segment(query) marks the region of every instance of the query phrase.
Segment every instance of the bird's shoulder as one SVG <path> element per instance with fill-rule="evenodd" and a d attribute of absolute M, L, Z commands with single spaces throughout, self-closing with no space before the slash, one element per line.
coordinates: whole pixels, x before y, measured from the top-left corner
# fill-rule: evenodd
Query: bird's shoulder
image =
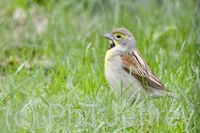
<path fill-rule="evenodd" d="M 152 72 L 146 62 L 141 55 L 138 50 L 134 50 L 134 51 L 124 54 L 120 56 L 122 61 L 122 65 L 123 69 L 139 80 L 141 80 L 139 81 L 145 80 L 149 86 L 153 86 L 152 87 L 160 90 L 164 89 L 164 86 L 157 76 Z"/>

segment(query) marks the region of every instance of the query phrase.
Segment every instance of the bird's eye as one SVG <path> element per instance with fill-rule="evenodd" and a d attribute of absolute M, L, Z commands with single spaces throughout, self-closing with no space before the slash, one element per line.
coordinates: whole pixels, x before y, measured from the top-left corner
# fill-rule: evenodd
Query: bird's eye
<path fill-rule="evenodd" d="M 119 39 L 120 37 L 121 39 L 121 35 L 120 35 L 115 36 Z"/>

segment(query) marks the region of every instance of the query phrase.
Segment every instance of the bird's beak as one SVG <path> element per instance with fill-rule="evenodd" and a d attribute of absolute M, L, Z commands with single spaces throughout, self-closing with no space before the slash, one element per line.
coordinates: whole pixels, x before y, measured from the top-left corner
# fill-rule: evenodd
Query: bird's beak
<path fill-rule="evenodd" d="M 102 36 L 112 41 L 114 40 L 114 38 L 111 33 L 107 33 Z"/>
<path fill-rule="evenodd" d="M 110 45 L 109 49 L 113 48 L 114 46 L 115 48 L 114 40 L 115 40 L 112 34 L 111 33 L 107 33 L 102 36 L 108 39 L 109 39 Z"/>

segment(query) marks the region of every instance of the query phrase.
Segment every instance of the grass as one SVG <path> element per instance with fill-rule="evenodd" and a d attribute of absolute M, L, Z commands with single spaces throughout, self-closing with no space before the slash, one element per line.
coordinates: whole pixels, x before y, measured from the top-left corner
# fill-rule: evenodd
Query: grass
<path fill-rule="evenodd" d="M 143 0 L 139 1 L 118 1 L 112 0 L 106 3 L 102 0 L 68 1 L 61 0 L 57 1 L 33 1 L 19 0 L 14 2 L 13 0 L 1 1 L 0 10 L 0 82 L 0 96 L 1 100 L 0 105 L 0 128 L 2 132 L 95 132 L 186 132 L 200 132 L 200 97 L 200 38 L 199 34 L 200 30 L 200 17 L 198 3 L 194 1 L 181 0 L 173 1 L 147 1 Z M 125 27 L 133 33 L 136 39 L 138 48 L 152 70 L 160 77 L 167 88 L 178 95 L 180 99 L 173 99 L 166 97 L 157 99 L 149 98 L 139 103 L 135 103 L 130 106 L 130 101 L 116 96 L 115 92 L 110 89 L 104 77 L 103 67 L 105 52 L 108 48 L 108 41 L 100 36 L 103 34 L 111 31 L 118 27 Z"/>

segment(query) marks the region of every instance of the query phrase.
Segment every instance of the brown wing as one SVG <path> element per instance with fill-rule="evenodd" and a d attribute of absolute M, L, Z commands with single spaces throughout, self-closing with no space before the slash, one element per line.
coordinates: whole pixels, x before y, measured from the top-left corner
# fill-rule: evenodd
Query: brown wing
<path fill-rule="evenodd" d="M 143 81 L 144 81 L 150 86 L 154 88 L 159 90 L 163 90 L 165 88 L 161 81 L 158 78 L 150 69 L 147 65 L 146 63 L 140 54 L 137 50 L 136 50 L 131 53 L 125 54 L 126 55 L 121 55 L 122 63 L 123 61 L 123 66 L 124 70 L 125 70 L 129 73 L 130 73 L 136 78 L 142 82 Z"/>

